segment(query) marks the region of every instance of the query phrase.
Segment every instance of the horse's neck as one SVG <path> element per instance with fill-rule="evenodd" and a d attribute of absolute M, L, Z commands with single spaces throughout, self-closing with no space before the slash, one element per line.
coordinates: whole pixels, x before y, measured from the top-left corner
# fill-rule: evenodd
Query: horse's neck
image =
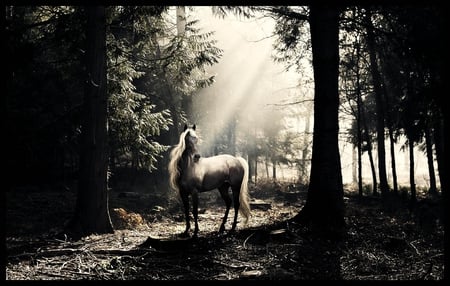
<path fill-rule="evenodd" d="M 190 166 L 194 163 L 194 155 L 195 153 L 190 150 L 186 149 L 183 153 L 182 156 L 182 169 L 186 168 Z"/>

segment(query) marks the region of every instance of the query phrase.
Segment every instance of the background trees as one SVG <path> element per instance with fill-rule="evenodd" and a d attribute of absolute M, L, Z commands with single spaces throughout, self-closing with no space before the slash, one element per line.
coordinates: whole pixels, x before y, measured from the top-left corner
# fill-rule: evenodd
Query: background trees
<path fill-rule="evenodd" d="M 430 179 L 430 191 L 434 192 L 435 184 L 434 161 L 439 167 L 441 139 L 426 141 L 428 134 L 440 134 L 442 118 L 440 109 L 435 104 L 439 98 L 439 92 L 432 94 L 427 92 L 435 89 L 433 81 L 439 81 L 440 76 L 435 74 L 439 70 L 436 60 L 428 48 L 441 46 L 438 27 L 443 23 L 435 6 L 423 7 L 411 6 L 413 7 L 358 7 L 348 10 L 343 19 L 344 27 L 347 32 L 345 37 L 348 44 L 344 50 L 345 55 L 343 63 L 346 68 L 342 69 L 346 76 L 343 88 L 347 93 L 352 94 L 352 99 L 356 104 L 354 110 L 358 110 L 355 122 L 360 125 L 352 134 L 355 143 L 369 146 L 368 137 L 362 132 L 371 133 L 369 114 L 381 114 L 374 109 L 379 103 L 383 108 L 384 115 L 382 133 L 387 135 L 390 146 L 391 167 L 392 181 L 389 188 L 398 194 L 398 186 L 395 160 L 398 153 L 394 152 L 394 145 L 403 139 L 407 139 L 404 148 L 410 152 L 410 179 L 411 199 L 415 201 L 414 160 L 414 147 L 424 141 L 422 150 L 427 150 Z M 375 105 L 371 103 L 376 94 L 381 94 Z M 428 23 L 422 23 L 427 19 L 434 18 Z M 355 99 L 362 95 L 362 102 Z M 356 47 L 350 43 L 359 43 Z M 379 151 L 378 165 L 381 159 Z M 370 16 L 366 13 L 370 9 Z M 354 76 L 349 76 L 351 71 Z M 376 141 L 379 146 L 381 141 Z M 369 151 L 371 148 L 362 149 Z M 376 138 L 382 137 L 377 134 Z M 429 45 L 424 43 L 434 43 Z M 346 38 L 351 35 L 350 39 Z"/>
<path fill-rule="evenodd" d="M 87 196 L 80 195 L 76 213 L 85 213 L 87 204 L 93 196 L 102 194 L 101 207 L 107 215 L 106 174 L 106 163 L 111 165 L 110 171 L 114 172 L 116 166 L 130 166 L 135 169 L 155 170 L 158 158 L 171 142 L 160 137 L 162 130 L 166 130 L 175 121 L 180 122 L 184 113 L 179 109 L 168 111 L 172 100 L 181 101 L 197 88 L 211 83 L 212 79 L 204 73 L 203 66 L 214 63 L 220 55 L 220 50 L 214 47 L 214 42 L 208 41 L 210 34 L 199 34 L 194 22 L 187 22 L 185 34 L 179 35 L 171 30 L 170 23 L 164 17 L 167 7 L 108 7 L 104 13 L 104 28 L 94 25 L 90 41 L 84 29 L 87 25 L 84 7 L 49 7 L 45 6 L 23 7 L 7 6 L 6 25 L 8 40 L 8 76 L 11 80 L 6 100 L 7 120 L 16 124 L 7 126 L 11 149 L 7 161 L 11 169 L 10 186 L 26 183 L 23 178 L 42 187 L 65 185 L 79 177 L 78 189 Z M 107 231 L 107 217 L 99 219 L 102 225 L 95 224 L 82 230 L 84 234 L 94 231 Z M 94 90 L 100 86 L 102 90 L 97 94 L 83 88 L 86 82 Z M 93 38 L 99 43 L 97 47 L 85 47 L 85 41 L 91 43 Z M 108 120 L 108 148 L 105 141 L 106 120 Z M 89 78 L 94 72 L 100 74 L 94 79 Z M 95 182 L 103 182 L 101 186 L 90 186 Z M 92 213 L 86 212 L 87 217 L 96 217 Z M 89 152 L 98 153 L 89 159 Z M 105 55 L 101 54 L 103 42 Z M 88 169 L 94 173 L 87 175 Z M 90 134 L 91 138 L 81 137 Z M 90 129 L 94 133 L 85 133 Z M 100 113 L 93 108 L 99 108 Z"/>
<path fill-rule="evenodd" d="M 342 110 L 347 107 L 354 121 L 347 138 L 358 148 L 359 171 L 363 168 L 361 162 L 367 151 L 370 160 L 374 195 L 380 191 L 398 193 L 396 150 L 398 143 L 405 141 L 405 148 L 410 154 L 410 194 L 413 201 L 416 196 L 413 158 L 418 146 L 428 157 L 430 193 L 439 193 L 439 181 L 444 184 L 445 164 L 445 116 L 442 89 L 445 83 L 442 76 L 444 47 L 442 36 L 445 19 L 438 6 L 426 5 L 406 7 L 363 7 L 359 6 L 341 7 L 338 22 L 339 43 L 332 43 L 340 55 L 339 70 L 334 72 L 324 84 L 319 84 L 322 70 L 315 71 L 318 98 L 316 103 L 313 160 L 332 160 L 333 165 L 311 165 L 310 189 L 333 189 L 337 197 L 330 199 L 339 206 L 334 210 L 340 213 L 342 190 L 341 186 L 339 152 L 336 148 L 335 133 L 347 131 L 335 125 L 339 119 L 334 112 L 337 102 Z M 106 76 L 107 84 L 108 160 L 110 175 L 114 176 L 123 168 L 146 170 L 155 178 L 155 184 L 163 182 L 167 150 L 178 138 L 180 124 L 206 119 L 207 108 L 194 109 L 220 98 L 225 101 L 233 98 L 233 92 L 200 94 L 208 86 L 214 87 L 213 67 L 220 62 L 223 51 L 218 47 L 213 32 L 198 29 L 201 19 L 192 18 L 191 9 L 148 6 L 114 6 L 105 9 Z M 73 183 L 83 169 L 81 159 L 84 114 L 87 54 L 85 29 L 87 22 L 84 7 L 56 6 L 5 6 L 6 56 L 6 94 L 4 98 L 6 122 L 5 138 L 11 151 L 7 155 L 9 188 L 20 184 L 36 184 L 44 188 L 59 188 Z M 289 117 L 296 117 L 300 110 L 288 105 L 279 105 L 280 109 L 246 112 L 243 107 L 255 101 L 251 94 L 264 92 L 263 88 L 252 85 L 230 114 L 230 119 L 215 129 L 209 126 L 203 129 L 205 137 L 215 138 L 205 155 L 221 152 L 242 153 L 250 158 L 254 181 L 261 174 L 279 180 L 279 166 L 294 166 L 308 172 L 311 149 L 308 123 L 297 135 L 289 127 Z M 266 6 L 262 7 L 215 7 L 216 11 L 224 13 L 234 12 L 245 17 L 257 12 L 275 19 L 276 52 L 275 59 L 296 69 L 302 79 L 307 78 L 305 71 L 314 53 L 318 56 L 322 51 L 311 50 L 310 23 L 310 7 Z M 316 187 L 317 175 L 329 170 L 328 187 Z M 299 98 L 294 101 L 303 107 L 311 98 Z M 392 165 L 384 171 L 380 169 L 388 157 Z M 363 177 L 358 175 L 359 190 L 362 195 Z M 385 144 L 389 144 L 389 152 L 379 151 Z M 329 13 L 322 10 L 319 23 Z M 325 35 L 321 35 L 317 41 L 326 41 Z M 332 110 L 321 110 L 321 103 Z M 334 86 L 338 74 L 338 89 Z M 331 133 L 330 141 L 323 140 Z M 306 80 L 299 85 L 308 86 Z M 320 95 L 326 95 L 323 103 Z"/>

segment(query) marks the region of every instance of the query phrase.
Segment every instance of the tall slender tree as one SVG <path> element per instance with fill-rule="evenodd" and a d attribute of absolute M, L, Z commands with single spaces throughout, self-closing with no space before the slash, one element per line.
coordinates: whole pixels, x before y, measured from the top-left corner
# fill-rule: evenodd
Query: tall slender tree
<path fill-rule="evenodd" d="M 385 134 L 384 130 L 385 126 L 384 104 L 381 81 L 376 51 L 376 42 L 373 25 L 371 18 L 371 12 L 369 8 L 364 18 L 367 30 L 367 42 L 370 59 L 370 66 L 376 102 L 377 124 L 377 140 L 378 162 L 379 183 L 379 187 L 382 195 L 386 194 L 389 190 L 387 179 L 385 156 Z"/>
<path fill-rule="evenodd" d="M 85 60 L 86 74 L 85 92 L 84 96 L 81 150 L 77 201 L 74 215 L 67 228 L 74 239 L 94 233 L 112 233 L 113 229 L 109 214 L 108 203 L 107 175 L 108 161 L 107 138 L 107 99 L 106 85 L 107 81 L 106 70 L 106 25 L 105 6 L 87 6 L 86 11 L 87 20 L 86 27 L 86 56 Z"/>

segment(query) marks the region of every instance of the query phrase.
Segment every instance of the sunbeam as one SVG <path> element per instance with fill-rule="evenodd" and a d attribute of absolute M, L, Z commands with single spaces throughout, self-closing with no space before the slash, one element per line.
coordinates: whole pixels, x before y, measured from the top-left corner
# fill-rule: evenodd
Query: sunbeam
<path fill-rule="evenodd" d="M 210 8 L 203 7 L 196 12 L 201 14 L 202 19 L 207 18 L 205 29 L 216 31 L 218 46 L 225 52 L 220 62 L 209 70 L 209 73 L 216 74 L 216 82 L 210 87 L 201 90 L 194 100 L 192 113 L 196 116 L 191 119 L 198 124 L 202 139 L 198 149 L 206 154 L 211 154 L 218 137 L 230 124 L 234 124 L 236 132 L 241 132 L 243 127 L 248 125 L 248 120 L 255 120 L 256 115 L 260 116 L 271 116 L 268 112 L 260 113 L 269 109 L 271 103 L 278 102 L 289 93 L 280 92 L 284 87 L 296 85 L 298 78 L 288 73 L 283 73 L 283 66 L 274 62 L 271 56 L 273 49 L 273 41 L 269 34 L 273 28 L 273 23 L 269 21 L 247 21 L 238 19 L 234 17 L 228 17 L 224 19 L 215 18 L 211 16 Z"/>

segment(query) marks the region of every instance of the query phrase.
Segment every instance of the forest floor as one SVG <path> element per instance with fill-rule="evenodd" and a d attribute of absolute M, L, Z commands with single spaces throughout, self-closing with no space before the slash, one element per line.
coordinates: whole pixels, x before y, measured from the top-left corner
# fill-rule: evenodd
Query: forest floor
<path fill-rule="evenodd" d="M 137 279 L 154 280 L 314 280 L 318 279 L 349 280 L 442 280 L 444 269 L 444 232 L 442 222 L 442 207 L 439 200 L 421 198 L 413 211 L 400 199 L 389 205 L 382 205 L 380 198 L 371 196 L 358 197 L 356 193 L 348 189 L 345 193 L 347 233 L 343 239 L 337 242 L 317 237 L 307 229 L 287 221 L 300 211 L 306 200 L 306 189 L 291 183 L 262 182 L 257 185 L 251 184 L 250 193 L 252 200 L 252 218 L 246 226 L 239 222 L 236 232 L 217 233 L 225 208 L 218 191 L 200 194 L 199 217 L 200 232 L 197 239 L 178 237 L 185 227 L 182 206 L 174 195 L 163 195 L 159 192 L 132 192 L 112 190 L 110 194 L 110 213 L 115 230 L 113 234 L 91 235 L 78 241 L 66 240 L 56 236 L 73 213 L 76 192 L 63 188 L 43 191 L 35 188 L 21 188 L 6 193 L 6 280 L 133 280 Z M 231 209 L 227 227 L 230 228 L 234 211 Z"/>

